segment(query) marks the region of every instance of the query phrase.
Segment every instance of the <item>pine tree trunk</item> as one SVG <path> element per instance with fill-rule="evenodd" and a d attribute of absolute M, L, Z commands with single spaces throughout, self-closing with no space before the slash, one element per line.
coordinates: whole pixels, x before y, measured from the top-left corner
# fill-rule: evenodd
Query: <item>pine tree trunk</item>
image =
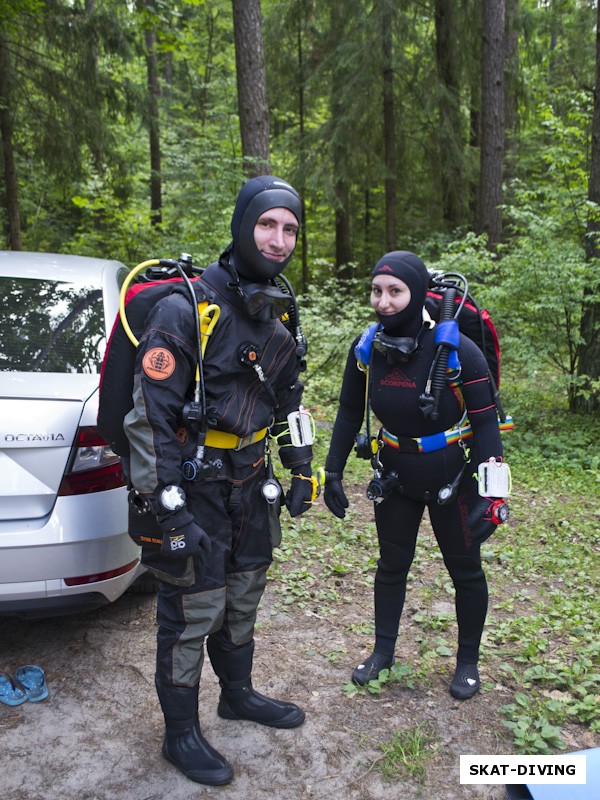
<path fill-rule="evenodd" d="M 348 175 L 347 124 L 347 106 L 339 99 L 344 96 L 344 88 L 348 78 L 348 66 L 342 62 L 335 60 L 332 66 L 330 108 L 332 127 L 332 142 L 331 146 L 332 158 L 335 225 L 335 267 L 342 267 L 338 272 L 339 279 L 344 280 L 350 274 L 346 267 L 352 260 L 350 221 L 350 196 Z M 334 2 L 330 9 L 330 35 L 334 41 L 343 33 L 344 17 L 339 2 Z"/>
<path fill-rule="evenodd" d="M 6 209 L 8 222 L 8 246 L 13 250 L 22 250 L 16 170 L 13 147 L 13 129 L 11 111 L 9 84 L 9 57 L 5 40 L 0 35 L 0 129 L 4 170 L 5 195 L 4 204 Z"/>
<path fill-rule="evenodd" d="M 502 191 L 504 144 L 504 29 L 505 7 L 504 0 L 483 0 L 482 53 L 482 87 L 481 138 L 479 201 L 479 231 L 488 234 L 488 245 L 492 250 L 502 240 L 502 220 L 500 207 L 503 198 Z"/>
<path fill-rule="evenodd" d="M 519 0 L 506 0 L 505 53 L 505 99 L 504 103 L 505 113 L 505 180 L 514 177 L 516 167 L 519 117 L 518 116 L 518 93 L 519 53 L 518 30 L 520 10 L 519 5 Z"/>
<path fill-rule="evenodd" d="M 156 51 L 156 36 L 153 30 L 145 30 L 145 36 L 149 99 L 150 103 L 149 120 L 150 148 L 150 170 L 151 225 L 160 226 L 162 222 L 162 200 L 160 130 L 158 97 L 160 92 Z"/>
<path fill-rule="evenodd" d="M 596 64 L 592 134 L 591 162 L 588 189 L 588 197 L 593 206 L 590 210 L 587 225 L 586 254 L 588 262 L 594 266 L 593 272 L 600 270 L 600 2 L 598 2 L 596 37 Z M 588 390 L 592 381 L 597 381 L 600 377 L 600 303 L 597 298 L 597 292 L 588 286 L 584 295 L 583 313 L 580 328 L 582 342 L 578 349 L 578 377 L 584 379 Z M 598 391 L 585 395 L 575 395 L 571 404 L 573 409 L 593 414 L 600 410 L 600 397 Z"/>
<path fill-rule="evenodd" d="M 269 172 L 270 151 L 269 146 L 269 117 L 267 99 L 265 60 L 263 46 L 261 8 L 260 0 L 232 0 L 236 59 L 238 98 L 238 106 L 243 157 L 247 164 L 246 172 L 250 177 Z"/>
<path fill-rule="evenodd" d="M 458 28 L 455 17 L 457 9 L 455 0 L 435 0 L 436 56 L 438 75 L 441 83 L 439 105 L 439 120 L 440 176 L 444 219 L 451 229 L 464 222 L 464 178 L 463 171 L 464 153 L 457 57 Z"/>
<path fill-rule="evenodd" d="M 392 31 L 392 12 L 386 0 L 381 3 L 381 20 L 383 67 L 383 115 L 384 137 L 384 157 L 386 170 L 385 185 L 386 246 L 388 252 L 396 249 L 396 216 L 397 192 L 396 139 L 396 133 L 394 103 L 393 48 Z"/>

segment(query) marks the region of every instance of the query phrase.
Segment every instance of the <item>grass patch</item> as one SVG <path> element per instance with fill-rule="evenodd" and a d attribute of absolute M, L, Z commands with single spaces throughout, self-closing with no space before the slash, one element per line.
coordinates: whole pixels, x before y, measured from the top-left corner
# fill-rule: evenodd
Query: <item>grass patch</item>
<path fill-rule="evenodd" d="M 436 738 L 429 726 L 425 723 L 421 723 L 405 731 L 398 730 L 390 741 L 380 743 L 378 747 L 384 755 L 377 761 L 376 766 L 388 780 L 411 779 L 421 784 L 426 780 L 428 762 L 434 754 Z"/>

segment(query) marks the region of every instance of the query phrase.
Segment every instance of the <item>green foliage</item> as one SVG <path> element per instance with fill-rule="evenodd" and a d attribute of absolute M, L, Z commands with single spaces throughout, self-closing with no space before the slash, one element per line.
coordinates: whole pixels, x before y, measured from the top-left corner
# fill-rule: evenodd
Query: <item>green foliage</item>
<path fill-rule="evenodd" d="M 528 754 L 551 754 L 566 747 L 560 735 L 560 728 L 550 723 L 544 713 L 543 708 L 531 709 L 531 698 L 523 693 L 516 693 L 515 702 L 501 708 L 501 712 L 509 717 L 503 724 L 513 732 L 515 745 L 519 753 Z"/>
<path fill-rule="evenodd" d="M 339 395 L 341 378 L 351 344 L 374 319 L 368 300 L 370 285 L 367 281 L 355 279 L 343 283 L 330 279 L 320 286 L 313 284 L 306 295 L 299 298 L 302 311 L 302 321 L 309 343 L 307 370 L 303 378 L 309 394 L 321 407 L 335 404 Z"/>

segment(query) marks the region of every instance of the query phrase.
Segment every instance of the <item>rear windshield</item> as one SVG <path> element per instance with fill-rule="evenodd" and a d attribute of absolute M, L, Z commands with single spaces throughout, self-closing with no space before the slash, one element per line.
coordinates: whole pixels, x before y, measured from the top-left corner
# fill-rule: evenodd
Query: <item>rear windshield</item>
<path fill-rule="evenodd" d="M 96 287 L 46 280 L 0 277 L 0 371 L 79 373 L 98 373 L 106 346 L 102 294 L 102 290 Z"/>

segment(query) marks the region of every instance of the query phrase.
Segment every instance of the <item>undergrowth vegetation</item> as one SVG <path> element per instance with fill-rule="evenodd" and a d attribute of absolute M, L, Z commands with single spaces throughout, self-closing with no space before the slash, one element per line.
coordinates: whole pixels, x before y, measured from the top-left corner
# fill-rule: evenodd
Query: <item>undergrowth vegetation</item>
<path fill-rule="evenodd" d="M 522 358 L 512 357 L 510 346 L 504 351 L 502 393 L 505 409 L 515 419 L 515 430 L 504 437 L 505 455 L 512 472 L 511 518 L 482 548 L 490 589 L 490 605 L 482 647 L 482 697 L 503 697 L 495 708 L 497 726 L 512 738 L 515 753 L 548 754 L 573 747 L 578 740 L 600 742 L 600 533 L 600 420 L 568 411 L 568 390 L 560 374 L 549 371 L 542 357 L 524 372 Z M 373 642 L 372 605 L 356 610 L 355 591 L 372 588 L 377 558 L 377 537 L 371 509 L 363 494 L 371 473 L 369 464 L 351 455 L 343 479 L 352 504 L 344 522 L 333 517 L 320 499 L 309 513 L 291 521 L 283 514 L 285 531 L 271 574 L 276 599 L 274 613 L 295 608 L 333 620 L 336 626 L 359 636 L 367 653 Z M 410 690 L 429 685 L 436 675 L 453 670 L 456 635 L 452 586 L 432 536 L 422 535 L 408 583 L 414 643 L 414 657 L 387 670 L 363 689 L 347 682 L 339 691 L 349 698 L 383 694 L 395 683 Z M 316 465 L 324 465 L 349 343 L 371 322 L 364 283 L 357 283 L 348 295 L 337 297 L 333 286 L 318 297 L 305 298 L 304 327 L 312 344 L 306 378 L 305 404 L 312 409 L 317 424 Z M 400 761 L 411 732 L 398 732 L 398 740 L 386 744 Z M 359 654 L 340 652 L 339 646 L 323 654 L 333 662 L 348 655 L 352 662 Z M 408 621 L 406 612 L 400 627 L 400 641 Z"/>

